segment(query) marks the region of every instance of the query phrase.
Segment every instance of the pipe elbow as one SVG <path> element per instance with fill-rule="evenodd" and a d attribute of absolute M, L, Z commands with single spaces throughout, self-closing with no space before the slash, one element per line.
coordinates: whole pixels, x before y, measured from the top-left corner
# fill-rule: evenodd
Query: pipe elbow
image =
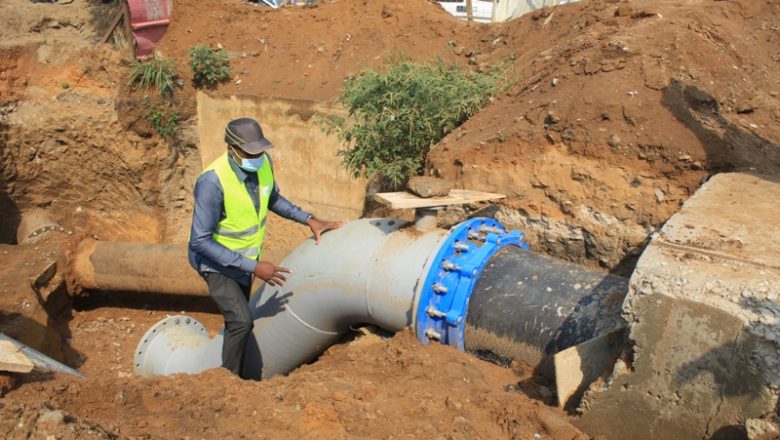
<path fill-rule="evenodd" d="M 445 231 L 436 231 L 426 234 L 407 234 L 400 230 L 406 223 L 391 219 L 368 219 L 352 222 L 325 235 L 317 247 L 311 238 L 299 246 L 282 264 L 294 271 L 283 288 L 264 286 L 253 296 L 250 305 L 255 321 L 254 336 L 250 342 L 245 363 L 252 371 L 243 370 L 246 377 L 263 378 L 285 373 L 315 358 L 336 341 L 352 326 L 367 323 L 392 331 L 397 331 L 412 324 L 414 300 L 427 257 L 434 252 Z"/>

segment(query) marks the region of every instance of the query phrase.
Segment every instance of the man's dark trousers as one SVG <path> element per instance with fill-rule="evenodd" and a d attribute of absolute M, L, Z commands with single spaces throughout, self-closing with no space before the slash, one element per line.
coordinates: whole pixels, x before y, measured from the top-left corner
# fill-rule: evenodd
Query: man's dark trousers
<path fill-rule="evenodd" d="M 223 315 L 225 324 L 222 354 L 223 367 L 240 376 L 246 349 L 247 339 L 253 327 L 253 322 L 248 302 L 250 286 L 245 286 L 233 279 L 216 272 L 205 272 L 203 275 L 208 285 L 210 296 L 214 299 Z"/>

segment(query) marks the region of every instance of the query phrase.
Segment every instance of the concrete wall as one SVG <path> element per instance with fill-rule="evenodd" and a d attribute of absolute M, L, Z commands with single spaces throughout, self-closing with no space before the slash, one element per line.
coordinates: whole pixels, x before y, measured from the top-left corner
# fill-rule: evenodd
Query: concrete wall
<path fill-rule="evenodd" d="M 576 424 L 590 435 L 604 435 L 608 438 L 657 439 L 745 439 L 745 420 L 774 413 L 780 381 L 780 221 L 780 178 L 733 173 L 716 175 L 699 189 L 653 238 L 638 262 L 623 306 L 632 345 L 633 362 L 628 368 L 618 364 L 605 386 L 594 386 L 580 409 L 586 412 Z"/>
<path fill-rule="evenodd" d="M 252 117 L 259 121 L 267 138 L 276 145 L 270 152 L 273 161 L 276 180 L 284 197 L 323 218 L 336 219 L 355 219 L 362 214 L 365 196 L 365 180 L 351 178 L 340 164 L 341 159 L 335 155 L 341 146 L 335 137 L 325 135 L 314 122 L 317 116 L 346 115 L 341 107 L 320 102 L 274 98 L 246 97 L 214 98 L 200 91 L 197 96 L 198 130 L 202 166 L 207 165 L 225 151 L 224 127 L 229 120 L 240 117 Z"/>

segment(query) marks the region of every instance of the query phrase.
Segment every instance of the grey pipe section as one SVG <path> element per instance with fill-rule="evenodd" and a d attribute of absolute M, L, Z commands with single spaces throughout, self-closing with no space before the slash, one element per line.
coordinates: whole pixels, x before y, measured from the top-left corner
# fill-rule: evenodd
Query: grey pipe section
<path fill-rule="evenodd" d="M 245 377 L 260 379 L 288 372 L 313 359 L 335 342 L 352 326 L 359 324 L 373 324 L 390 331 L 398 331 L 412 324 L 424 276 L 429 270 L 428 265 L 448 232 L 438 229 L 422 232 L 399 220 L 387 219 L 365 219 L 351 222 L 341 228 L 324 234 L 318 246 L 310 238 L 293 251 L 280 265 L 293 270 L 284 287 L 263 286 L 249 301 L 255 322 L 242 372 Z M 197 325 L 172 325 L 171 319 L 190 319 L 180 316 L 167 319 L 165 326 L 159 323 L 146 334 L 136 352 L 135 371 L 141 375 L 162 375 L 180 372 L 194 373 L 220 365 L 221 337 L 209 340 Z"/>
<path fill-rule="evenodd" d="M 21 216 L 20 222 L 17 228 L 17 243 L 22 244 L 32 242 L 48 233 L 54 232 L 65 233 L 65 229 L 56 222 L 50 215 L 48 211 L 40 208 L 35 208 L 23 212 Z"/>

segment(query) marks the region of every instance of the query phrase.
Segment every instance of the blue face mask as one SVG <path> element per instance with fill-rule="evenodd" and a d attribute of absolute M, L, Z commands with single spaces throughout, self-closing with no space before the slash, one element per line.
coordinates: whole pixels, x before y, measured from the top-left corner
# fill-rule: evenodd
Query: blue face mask
<path fill-rule="evenodd" d="M 258 157 L 260 158 L 250 159 L 242 158 L 240 166 L 243 170 L 250 172 L 255 172 L 262 166 L 264 161 L 264 157 Z"/>
<path fill-rule="evenodd" d="M 263 165 L 264 159 L 264 154 L 257 158 L 241 158 L 235 150 L 233 150 L 236 155 L 242 160 L 237 163 L 239 167 L 248 172 L 255 172 Z"/>

